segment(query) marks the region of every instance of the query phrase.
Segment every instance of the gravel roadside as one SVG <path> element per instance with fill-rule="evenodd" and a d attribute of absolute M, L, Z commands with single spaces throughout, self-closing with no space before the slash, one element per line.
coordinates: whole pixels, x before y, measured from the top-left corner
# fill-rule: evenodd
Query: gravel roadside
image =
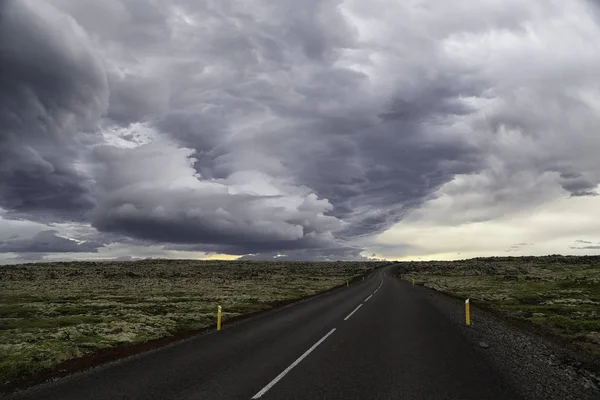
<path fill-rule="evenodd" d="M 473 306 L 471 308 L 471 327 L 464 325 L 464 302 L 428 288 L 416 286 L 415 290 L 421 291 L 435 307 L 441 311 L 448 319 L 460 326 L 462 331 L 478 351 L 482 353 L 509 379 L 525 400 L 600 400 L 600 377 L 584 367 L 586 360 L 550 340 L 520 328 L 498 316 Z"/>

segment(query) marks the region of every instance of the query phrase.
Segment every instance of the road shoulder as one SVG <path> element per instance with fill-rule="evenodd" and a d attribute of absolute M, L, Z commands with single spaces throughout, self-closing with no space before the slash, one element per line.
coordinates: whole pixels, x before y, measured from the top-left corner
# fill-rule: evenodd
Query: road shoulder
<path fill-rule="evenodd" d="M 471 308 L 472 325 L 468 328 L 464 323 L 464 302 L 428 288 L 415 286 L 414 290 L 424 297 L 450 320 L 461 328 L 463 333 L 477 350 L 485 355 L 513 384 L 520 392 L 524 399 L 575 400 L 596 399 L 600 398 L 600 379 L 595 373 L 583 367 L 583 363 L 574 357 L 567 357 L 568 351 L 552 341 L 528 331 L 488 311 L 475 307 Z M 407 281 L 399 283 L 408 285 Z"/>

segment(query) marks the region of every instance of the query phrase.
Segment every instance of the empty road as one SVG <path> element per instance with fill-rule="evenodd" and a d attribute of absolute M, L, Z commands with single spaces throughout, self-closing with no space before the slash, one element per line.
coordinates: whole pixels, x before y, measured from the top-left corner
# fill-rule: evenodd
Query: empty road
<path fill-rule="evenodd" d="M 391 276 L 391 267 L 386 267 L 365 281 L 226 327 L 220 332 L 200 336 L 49 383 L 12 395 L 11 399 L 109 400 L 128 399 L 186 400 L 190 399 L 399 399 L 422 400 L 449 399 L 472 400 L 515 399 L 519 398 L 500 374 L 462 334 L 459 327 L 449 321 L 428 301 L 427 296 L 410 285 Z"/>

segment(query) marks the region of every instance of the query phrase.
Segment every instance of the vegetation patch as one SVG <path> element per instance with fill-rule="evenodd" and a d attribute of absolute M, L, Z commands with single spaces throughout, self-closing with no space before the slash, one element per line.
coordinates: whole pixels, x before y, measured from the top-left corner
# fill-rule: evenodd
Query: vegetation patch
<path fill-rule="evenodd" d="M 385 263 L 367 262 L 332 262 L 328 263 L 228 261 L 147 260 L 136 262 L 89 262 L 32 264 L 0 267 L 0 383 L 8 383 L 17 378 L 46 369 L 73 358 L 96 353 L 103 349 L 141 343 L 180 333 L 206 328 L 215 324 L 217 305 L 222 305 L 224 321 L 234 316 L 268 309 L 279 303 L 315 294 L 339 285 L 371 271 Z"/>

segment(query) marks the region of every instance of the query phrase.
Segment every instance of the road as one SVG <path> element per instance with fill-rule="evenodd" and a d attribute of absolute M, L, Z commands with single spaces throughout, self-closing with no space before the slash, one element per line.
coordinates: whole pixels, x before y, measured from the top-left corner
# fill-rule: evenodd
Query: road
<path fill-rule="evenodd" d="M 100 367 L 15 394 L 10 399 L 110 400 L 129 399 L 185 400 L 190 399 L 399 399 L 422 400 L 448 399 L 473 400 L 514 399 L 518 398 L 501 375 L 460 331 L 460 327 L 448 320 L 428 300 L 426 294 L 391 275 L 391 267 L 387 267 L 366 280 L 233 325 L 211 334 L 200 336 Z"/>

